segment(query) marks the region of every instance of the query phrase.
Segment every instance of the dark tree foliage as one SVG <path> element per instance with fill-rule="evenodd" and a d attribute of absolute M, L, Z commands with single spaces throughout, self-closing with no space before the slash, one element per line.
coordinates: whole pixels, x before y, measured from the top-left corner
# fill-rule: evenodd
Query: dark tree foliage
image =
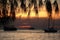
<path fill-rule="evenodd" d="M 10 9 L 11 13 L 11 15 L 14 22 L 15 19 L 15 11 L 14 4 L 15 3 L 11 2 L 11 7 L 10 5 L 11 11 Z"/>
<path fill-rule="evenodd" d="M 46 1 L 46 8 L 47 12 L 51 14 L 52 12 L 52 6 L 50 1 Z"/>
<path fill-rule="evenodd" d="M 26 9 L 26 2 L 25 4 L 26 0 L 20 0 L 21 4 L 21 6 L 20 6 L 24 11 L 24 12 L 28 11 Z"/>
<path fill-rule="evenodd" d="M 50 23 L 52 19 L 52 6 L 50 0 L 46 0 L 46 9 L 49 15 L 48 22 L 48 26 L 50 29 Z"/>
<path fill-rule="evenodd" d="M 35 0 L 31 0 L 31 4 L 35 6 L 37 5 L 37 1 Z"/>
<path fill-rule="evenodd" d="M 8 10 L 5 9 L 7 8 L 3 8 L 2 11 L 3 17 L 9 16 L 6 14 L 8 14 Z"/>
<path fill-rule="evenodd" d="M 3 5 L 7 3 L 7 0 L 1 0 L 1 2 Z"/>
<path fill-rule="evenodd" d="M 28 16 L 30 16 L 31 9 L 32 5 L 30 1 L 28 5 L 29 11 L 28 12 Z"/>
<path fill-rule="evenodd" d="M 6 8 L 7 0 L 1 0 L 2 8 L 3 6 L 2 10 L 2 14 L 3 16 L 1 18 L 1 22 L 4 26 L 8 21 L 8 17 L 7 13 L 8 15 L 8 10 Z"/>
<path fill-rule="evenodd" d="M 0 0 L 2 5 L 2 10 L 1 8 L 2 12 L 1 15 L 2 13 L 2 17 L 0 19 L 0 23 L 3 27 L 4 31 L 11 30 L 16 30 L 16 28 L 15 27 L 11 25 L 12 26 L 8 25 L 10 22 L 11 20 L 11 22 L 14 21 L 15 17 L 15 14 L 14 5 L 12 1 L 13 0 L 9 0 L 11 5 L 11 11 L 12 17 L 10 16 L 8 16 L 8 11 L 6 7 L 7 3 L 7 0 Z"/>
<path fill-rule="evenodd" d="M 31 0 L 31 3 L 34 4 L 36 3 L 36 0 Z"/>
<path fill-rule="evenodd" d="M 37 16 L 38 12 L 37 3 L 37 0 L 31 0 L 31 2 L 34 6 L 34 9 L 36 13 Z"/>
<path fill-rule="evenodd" d="M 1 9 L 0 11 L 0 16 L 1 14 Z"/>
<path fill-rule="evenodd" d="M 28 6 L 29 8 L 28 16 L 29 16 L 31 11 L 31 8 L 34 4 L 34 10 L 37 16 L 38 13 L 37 2 L 36 0 L 31 0 Z"/>
<path fill-rule="evenodd" d="M 37 16 L 38 14 L 38 10 L 37 6 L 35 7 L 34 5 L 34 7 L 36 14 Z"/>
<path fill-rule="evenodd" d="M 43 4 L 42 0 L 39 0 L 39 6 L 40 8 Z"/>
<path fill-rule="evenodd" d="M 3 6 L 2 11 L 3 17 L 7 16 L 8 11 L 6 9 L 7 0 L 1 0 L 2 8 Z"/>
<path fill-rule="evenodd" d="M 55 12 L 58 13 L 59 11 L 58 4 L 56 0 L 55 0 L 53 4 L 55 8 Z"/>
<path fill-rule="evenodd" d="M 17 0 L 14 0 L 14 6 L 17 7 L 18 5 Z"/>

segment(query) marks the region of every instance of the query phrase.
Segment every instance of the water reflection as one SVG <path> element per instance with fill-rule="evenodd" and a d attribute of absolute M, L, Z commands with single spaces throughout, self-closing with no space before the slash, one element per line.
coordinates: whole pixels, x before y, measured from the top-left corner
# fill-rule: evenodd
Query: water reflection
<path fill-rule="evenodd" d="M 2 32 L 0 31 L 1 33 L 0 33 L 0 38 L 1 40 L 59 40 L 60 39 L 60 33 L 36 33 L 36 30 L 35 30 L 35 33 L 33 33 L 34 32 L 34 30 L 33 31 L 32 30 L 24 30 L 25 32 L 20 32 L 23 31 L 23 30 L 20 30 L 20 31 L 12 32 L 10 31 L 10 32 L 4 32 L 2 31 Z M 26 31 L 28 31 L 27 33 Z M 32 32 L 31 32 L 32 31 Z"/>

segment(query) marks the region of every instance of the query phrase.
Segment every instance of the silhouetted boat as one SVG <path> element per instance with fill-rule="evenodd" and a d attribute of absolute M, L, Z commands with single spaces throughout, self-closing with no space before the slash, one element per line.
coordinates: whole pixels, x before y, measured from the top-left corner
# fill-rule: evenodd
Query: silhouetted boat
<path fill-rule="evenodd" d="M 49 12 L 48 24 L 48 28 L 43 30 L 46 32 L 53 32 L 51 33 L 57 32 L 56 28 L 55 30 L 54 27 L 51 27 L 50 29 L 50 23 L 52 19 L 52 6 L 50 0 L 46 0 L 46 7 L 48 14 Z"/>
<path fill-rule="evenodd" d="M 11 26 L 13 27 L 10 27 L 4 26 L 4 31 L 16 31 L 17 29 L 18 28 Z"/>
<path fill-rule="evenodd" d="M 48 28 L 43 31 L 50 33 L 54 33 L 58 31 L 52 27 L 53 28 Z"/>

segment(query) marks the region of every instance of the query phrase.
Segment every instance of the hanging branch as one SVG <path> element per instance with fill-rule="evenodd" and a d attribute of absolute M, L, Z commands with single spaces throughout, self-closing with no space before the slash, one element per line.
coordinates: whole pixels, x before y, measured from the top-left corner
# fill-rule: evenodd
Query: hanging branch
<path fill-rule="evenodd" d="M 35 0 L 34 5 L 34 9 L 36 13 L 37 16 L 38 14 L 38 10 L 37 5 L 37 1 Z"/>
<path fill-rule="evenodd" d="M 39 0 L 39 7 L 42 7 L 43 3 L 42 0 Z"/>
<path fill-rule="evenodd" d="M 46 9 L 49 15 L 48 24 L 48 28 L 50 25 L 50 23 L 52 19 L 52 6 L 50 1 L 48 0 L 46 2 Z"/>
<path fill-rule="evenodd" d="M 34 7 L 36 14 L 37 16 L 38 14 L 38 10 L 37 6 L 34 6 Z"/>
<path fill-rule="evenodd" d="M 56 14 L 59 13 L 59 10 L 57 1 L 55 0 L 53 4 L 55 8 L 55 12 Z"/>
<path fill-rule="evenodd" d="M 28 7 L 29 8 L 28 15 L 29 17 L 30 15 L 32 5 L 30 1 Z"/>
<path fill-rule="evenodd" d="M 14 6 L 17 8 L 18 5 L 17 0 L 14 0 Z"/>
<path fill-rule="evenodd" d="M 10 2 L 11 6 L 10 5 L 11 10 L 9 11 L 11 11 L 11 15 L 14 22 L 15 18 L 15 10 L 13 1 Z"/>
<path fill-rule="evenodd" d="M 20 6 L 24 11 L 24 12 L 28 11 L 26 9 L 26 2 L 25 4 L 26 0 L 20 0 L 21 4 L 21 6 Z"/>
<path fill-rule="evenodd" d="M 2 8 L 3 6 L 2 11 L 2 15 L 3 15 L 1 19 L 1 23 L 4 25 L 8 23 L 9 23 L 9 19 L 7 13 L 8 15 L 8 10 L 6 8 L 7 0 L 1 0 Z"/>
<path fill-rule="evenodd" d="M 38 13 L 37 2 L 37 0 L 31 0 L 31 2 L 34 6 L 34 9 L 37 16 Z"/>
<path fill-rule="evenodd" d="M 47 1 L 46 4 L 46 9 L 49 14 L 52 14 L 52 6 L 50 1 Z"/>

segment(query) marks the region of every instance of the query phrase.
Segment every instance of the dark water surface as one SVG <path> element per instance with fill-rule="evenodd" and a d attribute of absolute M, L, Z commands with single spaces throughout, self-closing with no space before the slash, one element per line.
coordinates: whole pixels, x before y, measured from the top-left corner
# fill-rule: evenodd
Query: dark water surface
<path fill-rule="evenodd" d="M 16 31 L 0 31 L 0 40 L 60 40 L 60 33 L 59 32 L 57 33 L 44 33 L 44 31 L 40 30 L 20 30 Z"/>

